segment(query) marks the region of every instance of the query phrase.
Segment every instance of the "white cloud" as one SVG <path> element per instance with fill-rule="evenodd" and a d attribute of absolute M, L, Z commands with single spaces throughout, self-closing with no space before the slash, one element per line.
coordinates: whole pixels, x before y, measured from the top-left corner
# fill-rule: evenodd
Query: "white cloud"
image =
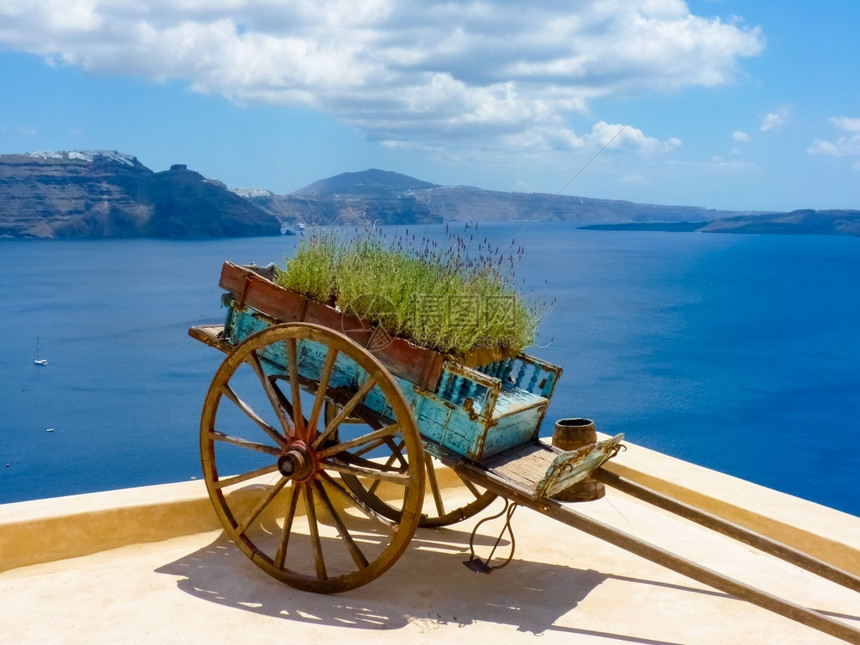
<path fill-rule="evenodd" d="M 838 128 L 845 131 L 860 133 L 860 118 L 837 117 L 833 117 L 828 120 Z"/>
<path fill-rule="evenodd" d="M 745 132 L 737 130 L 732 133 L 732 137 L 734 141 L 741 143 L 747 143 L 750 139 L 749 135 Z"/>
<path fill-rule="evenodd" d="M 834 141 L 830 141 L 818 139 L 806 150 L 811 154 L 821 154 L 833 156 L 851 156 L 860 155 L 860 118 L 836 117 L 828 119 L 834 126 L 849 134 L 846 136 L 840 136 Z"/>
<path fill-rule="evenodd" d="M 489 0 L 454 3 L 438 0 L 366 0 L 360 3 L 335 0 L 153 0 L 142 4 L 112 0 L 5 0 L 0 6 L 0 46 L 43 56 L 50 64 L 78 66 L 94 74 L 123 74 L 160 81 L 180 78 L 195 92 L 219 94 L 235 102 L 310 106 L 338 117 L 388 145 L 426 148 L 496 148 L 514 143 L 534 149 L 568 149 L 600 144 L 606 124 L 597 122 L 591 135 L 578 136 L 568 126 L 572 114 L 586 114 L 589 102 L 598 97 L 626 96 L 733 82 L 740 58 L 758 55 L 765 45 L 760 30 L 731 21 L 695 16 L 681 0 L 595 0 L 549 5 Z M 643 150 L 664 150 L 681 144 L 676 140 L 658 141 L 631 127 L 616 142 Z"/>
<path fill-rule="evenodd" d="M 765 132 L 775 130 L 784 126 L 788 119 L 788 110 L 784 108 L 780 108 L 779 110 L 766 114 L 760 127 L 760 131 Z"/>
<path fill-rule="evenodd" d="M 600 121 L 594 125 L 590 134 L 584 137 L 584 141 L 594 148 L 618 149 L 622 148 L 631 149 L 645 153 L 654 153 L 667 152 L 682 145 L 681 141 L 676 138 L 671 138 L 665 141 L 661 141 L 655 138 L 646 136 L 642 131 L 629 125 L 609 124 L 604 121 Z"/>

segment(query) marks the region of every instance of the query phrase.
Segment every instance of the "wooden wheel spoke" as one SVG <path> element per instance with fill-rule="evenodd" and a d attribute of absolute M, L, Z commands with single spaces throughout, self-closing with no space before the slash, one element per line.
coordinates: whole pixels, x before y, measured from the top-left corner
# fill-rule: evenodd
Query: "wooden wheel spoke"
<path fill-rule="evenodd" d="M 389 447 L 391 450 L 391 458 L 398 461 L 401 469 L 408 469 L 409 465 L 407 460 L 403 454 L 403 450 L 405 446 L 405 442 L 401 439 L 399 442 L 395 443 L 391 437 L 387 437 L 384 441 Z"/>
<path fill-rule="evenodd" d="M 394 463 L 397 459 L 397 455 L 393 453 L 388 458 L 384 463 L 385 468 L 391 469 Z M 375 480 L 368 489 L 368 493 L 374 494 L 381 482 L 380 480 Z M 385 440 L 384 443 L 388 443 Z M 401 460 L 402 462 L 402 455 Z"/>
<path fill-rule="evenodd" d="M 313 448 L 318 449 L 324 442 L 339 426 L 350 414 L 359 403 L 376 384 L 375 379 L 369 376 L 361 385 L 358 390 L 346 404 L 341 409 L 334 419 L 328 423 L 325 429 L 313 442 Z"/>
<path fill-rule="evenodd" d="M 210 439 L 230 443 L 241 447 L 276 456 L 281 455 L 281 449 L 277 447 L 250 441 L 242 438 L 233 436 L 217 431 L 213 431 L 209 433 Z"/>
<path fill-rule="evenodd" d="M 216 489 L 223 489 L 255 478 L 261 476 L 275 472 L 278 468 L 277 464 L 273 464 L 238 475 L 224 479 L 219 480 L 213 483 Z"/>
<path fill-rule="evenodd" d="M 339 462 L 328 460 L 320 462 L 324 469 L 335 471 L 340 473 L 362 477 L 367 477 L 376 481 L 385 482 L 406 486 L 410 483 L 410 474 L 395 470 L 385 470 L 383 465 L 366 460 L 360 459 L 361 464 L 355 463 L 351 463 Z M 356 458 L 352 457 L 351 461 Z"/>
<path fill-rule="evenodd" d="M 360 456 L 368 453 L 386 444 L 386 442 L 384 438 L 373 441 L 364 446 L 360 449 L 353 452 L 353 454 Z"/>
<path fill-rule="evenodd" d="M 313 550 L 316 575 L 318 581 L 323 581 L 327 578 L 327 574 L 319 531 L 316 513 L 313 490 L 310 485 L 302 485 L 310 534 Z"/>
<path fill-rule="evenodd" d="M 247 518 L 241 524 L 237 525 L 236 530 L 237 534 L 241 535 L 245 533 L 262 512 L 272 501 L 289 480 L 285 477 L 281 477 L 277 484 L 271 487 L 265 496 L 256 504 Z"/>
<path fill-rule="evenodd" d="M 270 378 L 264 371 L 260 358 L 255 350 L 252 350 L 249 355 L 249 361 L 260 381 L 274 411 L 284 430 L 285 435 L 290 435 L 294 434 L 294 427 L 291 421 L 287 417 L 282 403 L 283 395 L 276 387 Z"/>
<path fill-rule="evenodd" d="M 352 537 L 342 519 L 336 510 L 325 490 L 321 482 L 315 480 L 314 485 L 318 496 L 332 517 L 336 528 L 340 536 L 344 541 L 351 557 L 360 570 L 369 567 L 369 562 Z"/>
<path fill-rule="evenodd" d="M 295 514 L 300 489 L 297 485 L 293 485 L 291 489 L 291 493 L 287 503 L 287 507 L 281 537 L 275 557 L 274 562 L 275 567 L 279 569 L 283 569 L 287 551 L 288 544 L 292 529 L 292 525 Z"/>
<path fill-rule="evenodd" d="M 436 476 L 436 471 L 433 462 L 433 457 L 429 454 L 425 453 L 425 472 L 429 483 L 436 508 L 437 514 L 440 517 L 445 515 L 445 509 L 441 493 Z"/>
<path fill-rule="evenodd" d="M 398 428 L 398 424 L 393 424 L 375 431 L 350 440 L 339 443 L 324 449 L 318 453 L 318 459 L 325 459 L 364 444 L 378 442 L 377 445 L 381 445 L 382 439 L 397 432 Z"/>
<path fill-rule="evenodd" d="M 366 516 L 378 522 L 391 531 L 395 528 L 396 524 L 376 511 L 335 480 L 327 472 L 322 472 L 321 476 L 333 490 L 341 496 L 344 501 L 352 505 Z"/>
<path fill-rule="evenodd" d="M 481 493 L 472 482 L 464 478 L 460 474 L 455 472 L 458 477 L 464 485 L 471 493 L 476 499 L 481 497 L 485 493 Z"/>
<path fill-rule="evenodd" d="M 400 470 L 404 470 L 408 469 L 408 463 L 402 453 L 404 442 L 395 443 L 389 436 L 382 440 L 382 444 L 388 445 L 391 450 L 391 453 L 384 463 L 385 468 L 391 469 L 395 461 L 400 461 Z M 381 482 L 380 480 L 375 480 L 368 489 L 369 494 L 374 494 Z M 355 454 L 359 457 L 363 452 Z"/>
<path fill-rule="evenodd" d="M 308 423 L 308 439 L 313 439 L 312 434 L 316 429 L 318 421 L 325 399 L 329 381 L 338 355 L 338 349 L 329 346 L 326 356 L 320 378 L 318 387 Z"/>
<path fill-rule="evenodd" d="M 239 398 L 229 385 L 225 383 L 221 389 L 222 394 L 228 398 L 232 402 L 247 416 L 256 424 L 261 428 L 274 440 L 282 446 L 286 446 L 286 440 L 278 431 L 259 416 L 249 405 Z"/>
<path fill-rule="evenodd" d="M 298 375 L 297 342 L 295 338 L 290 338 L 285 342 L 287 356 L 289 376 L 292 399 L 292 418 L 297 437 L 302 440 L 307 440 L 307 432 L 302 414 L 301 397 L 301 392 Z"/>

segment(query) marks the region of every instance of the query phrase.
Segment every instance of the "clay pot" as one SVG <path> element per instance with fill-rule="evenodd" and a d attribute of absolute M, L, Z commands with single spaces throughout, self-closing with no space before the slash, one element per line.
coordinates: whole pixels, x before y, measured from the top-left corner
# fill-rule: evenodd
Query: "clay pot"
<path fill-rule="evenodd" d="M 595 444 L 597 440 L 595 424 L 592 420 L 581 418 L 567 418 L 556 421 L 552 444 L 564 451 L 568 451 Z M 605 494 L 605 485 L 591 476 L 552 496 L 559 501 L 571 501 L 575 502 L 590 501 L 602 498 Z"/>
<path fill-rule="evenodd" d="M 575 418 L 559 419 L 556 423 L 552 440 L 552 444 L 565 451 L 574 450 L 586 445 L 594 444 L 597 440 L 595 425 L 591 419 Z"/>

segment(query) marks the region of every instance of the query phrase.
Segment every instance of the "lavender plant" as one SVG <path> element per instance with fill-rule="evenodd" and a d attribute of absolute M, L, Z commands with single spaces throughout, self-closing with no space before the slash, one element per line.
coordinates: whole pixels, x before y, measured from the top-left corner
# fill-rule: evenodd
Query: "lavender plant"
<path fill-rule="evenodd" d="M 540 309 L 522 297 L 514 287 L 513 274 L 516 263 L 525 250 L 521 247 L 509 251 L 491 245 L 487 238 L 476 242 L 474 231 L 470 236 L 452 233 L 447 226 L 444 244 L 405 232 L 389 236 L 379 227 L 349 232 L 317 231 L 301 242 L 297 251 L 276 278 L 280 285 L 321 302 L 328 302 L 333 297 L 341 310 L 349 309 L 369 322 L 381 325 L 390 333 L 407 338 L 421 345 L 459 356 L 480 347 L 498 347 L 516 353 L 534 342 Z"/>

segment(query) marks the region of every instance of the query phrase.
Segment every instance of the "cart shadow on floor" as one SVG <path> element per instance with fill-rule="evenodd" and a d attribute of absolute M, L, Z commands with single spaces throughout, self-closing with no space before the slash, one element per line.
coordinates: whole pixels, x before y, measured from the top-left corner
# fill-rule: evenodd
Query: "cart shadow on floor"
<path fill-rule="evenodd" d="M 517 631 L 539 635 L 548 631 L 609 636 L 630 642 L 655 644 L 660 642 L 604 632 L 595 632 L 556 625 L 561 617 L 573 609 L 606 580 L 615 579 L 719 596 L 726 595 L 716 591 L 610 574 L 557 564 L 515 559 L 506 567 L 487 575 L 476 574 L 462 565 L 469 555 L 469 532 L 444 529 L 419 529 L 398 562 L 380 578 L 358 589 L 339 594 L 321 595 L 300 591 L 279 582 L 254 566 L 224 533 L 207 546 L 159 568 L 155 572 L 176 576 L 178 589 L 199 599 L 262 615 L 315 625 L 377 630 L 396 630 L 415 623 L 428 630 L 449 625 L 461 627 L 480 622 L 512 625 Z M 475 548 L 488 551 L 496 540 L 492 537 L 476 536 Z"/>

